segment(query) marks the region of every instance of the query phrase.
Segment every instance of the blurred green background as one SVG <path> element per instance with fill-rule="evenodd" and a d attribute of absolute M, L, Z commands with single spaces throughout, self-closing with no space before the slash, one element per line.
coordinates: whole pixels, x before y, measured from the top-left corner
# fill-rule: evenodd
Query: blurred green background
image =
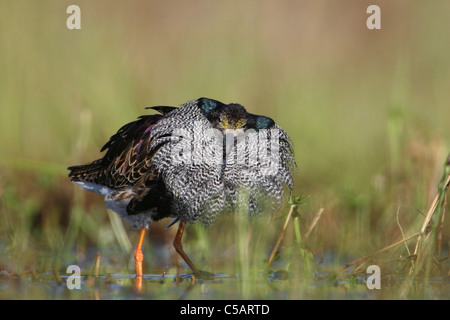
<path fill-rule="evenodd" d="M 266 0 L 188 1 L 112 1 L 0 0 L 0 252 L 0 268 L 21 270 L 31 265 L 43 271 L 51 268 L 63 250 L 77 246 L 77 254 L 93 245 L 107 253 L 118 241 L 100 197 L 76 190 L 66 177 L 66 166 L 87 162 L 100 157 L 100 148 L 119 127 L 148 112 L 144 107 L 155 105 L 177 105 L 204 96 L 228 103 L 239 102 L 250 112 L 270 116 L 288 132 L 294 143 L 299 172 L 294 193 L 311 195 L 302 213 L 307 225 L 318 208 L 324 208 L 324 213 L 314 233 L 312 246 L 354 257 L 368 253 L 401 237 L 397 219 L 407 232 L 417 231 L 436 189 L 449 148 L 450 52 L 450 1 L 325 1 L 303 0 L 270 1 Z M 372 3 L 381 7 L 381 30 L 368 30 L 366 9 Z M 72 4 L 81 7 L 81 30 L 66 29 L 67 7 Z M 227 225 L 219 224 L 208 230 L 190 228 L 188 233 L 212 237 L 227 231 Z M 284 221 L 276 220 L 270 244 Z M 127 252 L 131 245 L 122 239 L 121 247 Z M 137 233 L 128 233 L 133 245 Z M 443 243 L 448 246 L 448 236 Z"/>

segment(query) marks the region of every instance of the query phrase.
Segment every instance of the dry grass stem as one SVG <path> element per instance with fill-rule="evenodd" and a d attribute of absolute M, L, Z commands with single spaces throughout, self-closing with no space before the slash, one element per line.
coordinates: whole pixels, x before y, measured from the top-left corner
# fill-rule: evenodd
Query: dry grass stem
<path fill-rule="evenodd" d="M 313 220 L 305 235 L 304 241 L 307 241 L 312 231 L 316 225 L 320 218 L 324 210 L 324 208 L 320 208 L 317 212 L 313 219 Z"/>
<path fill-rule="evenodd" d="M 443 226 L 445 211 L 444 209 L 446 204 L 446 197 L 445 193 L 450 183 L 450 174 L 448 174 L 450 158 L 449 157 L 445 166 L 443 178 L 444 183 L 439 185 L 439 190 L 428 210 L 421 228 L 420 231 L 405 238 L 404 235 L 403 230 L 399 222 L 397 209 L 397 223 L 402 234 L 403 239 L 378 250 L 371 254 L 360 258 L 344 266 L 336 272 L 339 273 L 350 267 L 357 264 L 353 272 L 358 271 L 366 261 L 372 257 L 390 249 L 413 238 L 417 237 L 415 248 L 412 256 L 417 259 L 422 236 L 425 236 L 426 240 L 432 233 L 429 228 L 433 214 L 437 211 L 438 204 L 442 206 L 442 213 L 439 218 L 439 222 L 437 234 L 438 245 L 437 250 L 438 256 L 439 258 L 442 238 Z M 435 261 L 439 266 L 439 259 L 433 256 L 436 261 Z M 413 269 L 413 265 L 411 265 L 410 272 L 411 273 Z M 406 247 L 409 255 L 409 250 L 407 246 Z"/>
<path fill-rule="evenodd" d="M 283 227 L 280 234 L 272 251 L 269 257 L 267 268 L 268 271 L 270 268 L 276 253 L 283 238 L 286 228 L 294 210 L 296 206 L 295 204 L 291 205 L 291 206 L 288 214 Z"/>
<path fill-rule="evenodd" d="M 420 235 L 420 232 L 416 233 L 396 242 L 380 249 L 369 255 L 365 256 L 362 257 L 346 265 L 337 271 L 337 273 L 340 273 L 346 269 L 354 265 L 359 263 L 364 262 L 373 257 L 396 246 L 409 240 Z"/>
<path fill-rule="evenodd" d="M 420 231 L 420 234 L 416 242 L 416 244 L 413 255 L 417 255 L 418 254 L 419 246 L 422 235 L 425 233 L 433 215 L 433 214 L 436 210 L 437 205 L 439 201 L 440 191 L 435 197 L 427 213 Z M 450 182 L 450 175 L 448 175 L 446 181 L 445 179 L 444 188 L 448 187 L 448 186 Z"/>
<path fill-rule="evenodd" d="M 101 255 L 99 251 L 96 256 L 95 263 L 95 277 L 98 277 L 99 273 L 100 262 L 101 260 Z"/>

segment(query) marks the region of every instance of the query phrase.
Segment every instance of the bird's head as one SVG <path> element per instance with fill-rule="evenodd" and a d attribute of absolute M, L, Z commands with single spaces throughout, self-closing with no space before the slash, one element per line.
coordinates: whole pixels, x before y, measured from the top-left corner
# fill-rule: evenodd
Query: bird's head
<path fill-rule="evenodd" d="M 200 108 L 204 116 L 207 118 L 214 128 L 219 130 L 223 133 L 225 155 L 228 156 L 234 147 L 234 141 L 236 137 L 242 134 L 247 130 L 252 129 L 256 131 L 267 129 L 271 129 L 276 123 L 270 118 L 249 113 L 245 109 L 242 105 L 234 103 L 228 104 L 224 104 L 218 101 L 206 98 L 200 98 L 197 101 Z"/>
<path fill-rule="evenodd" d="M 276 124 L 271 118 L 248 113 L 242 105 L 234 103 L 228 104 L 224 104 L 218 101 L 206 98 L 200 98 L 198 101 L 198 105 L 206 118 L 210 121 L 214 128 L 221 130 L 223 132 L 229 130 L 243 130 L 254 129 L 257 131 L 263 129 L 270 129 Z"/>

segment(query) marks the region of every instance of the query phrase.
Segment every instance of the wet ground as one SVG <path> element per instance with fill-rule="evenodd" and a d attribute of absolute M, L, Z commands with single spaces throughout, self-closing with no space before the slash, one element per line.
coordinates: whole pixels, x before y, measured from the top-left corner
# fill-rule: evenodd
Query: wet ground
<path fill-rule="evenodd" d="M 242 275 L 216 274 L 210 279 L 200 279 L 193 277 L 191 273 L 177 275 L 173 274 L 144 274 L 143 279 L 143 286 L 140 294 L 136 289 L 136 280 L 134 274 L 112 274 L 95 276 L 58 273 L 52 272 L 37 274 L 32 270 L 28 270 L 21 274 L 0 271 L 0 299 L 71 299 L 107 299 L 131 299 L 170 300 L 199 299 L 203 300 L 230 299 L 271 299 L 280 300 L 303 299 L 447 299 L 450 295 L 450 280 L 448 276 L 429 279 L 416 279 L 408 281 L 399 277 L 382 278 L 380 289 L 369 289 L 367 285 L 367 274 L 353 275 L 348 274 L 339 278 L 327 272 L 317 272 L 312 279 L 307 280 L 296 278 L 287 272 L 282 270 L 250 276 Z"/>

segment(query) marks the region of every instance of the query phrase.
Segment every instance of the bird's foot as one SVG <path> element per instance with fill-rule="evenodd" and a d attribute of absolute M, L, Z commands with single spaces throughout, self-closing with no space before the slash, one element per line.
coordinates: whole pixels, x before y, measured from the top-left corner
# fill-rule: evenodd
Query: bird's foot
<path fill-rule="evenodd" d="M 215 274 L 210 272 L 201 270 L 197 270 L 197 271 L 193 273 L 193 276 L 198 279 L 211 279 L 215 277 Z"/>

